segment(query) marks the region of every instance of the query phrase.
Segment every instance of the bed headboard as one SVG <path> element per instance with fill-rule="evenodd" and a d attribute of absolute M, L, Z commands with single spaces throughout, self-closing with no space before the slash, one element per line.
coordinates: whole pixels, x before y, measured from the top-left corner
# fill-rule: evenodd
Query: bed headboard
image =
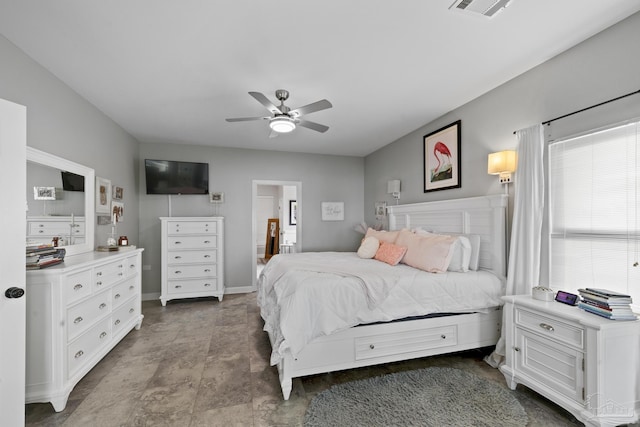
<path fill-rule="evenodd" d="M 505 194 L 410 204 L 388 206 L 389 230 L 420 227 L 425 230 L 441 233 L 455 233 L 476 234 L 481 236 L 480 255 L 479 267 L 492 271 L 502 277 L 506 277 L 506 263 L 507 259 L 506 244 L 506 211 L 508 196 Z"/>

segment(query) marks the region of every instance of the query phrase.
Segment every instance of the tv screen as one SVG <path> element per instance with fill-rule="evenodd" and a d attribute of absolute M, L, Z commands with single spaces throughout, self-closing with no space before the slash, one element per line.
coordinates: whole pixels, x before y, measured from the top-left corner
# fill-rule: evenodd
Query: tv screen
<path fill-rule="evenodd" d="M 208 194 L 209 190 L 208 184 L 209 178 L 208 163 L 184 162 L 180 161 L 160 160 L 145 159 L 145 170 L 147 194 Z"/>
<path fill-rule="evenodd" d="M 63 190 L 68 191 L 75 191 L 84 192 L 84 176 L 80 175 L 70 172 L 65 171 L 61 171 L 62 180 L 62 184 Z"/>

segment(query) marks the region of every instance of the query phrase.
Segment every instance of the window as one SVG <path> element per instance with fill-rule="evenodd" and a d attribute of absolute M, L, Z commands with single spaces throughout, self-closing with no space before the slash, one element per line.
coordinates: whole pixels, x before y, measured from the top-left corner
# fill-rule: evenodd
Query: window
<path fill-rule="evenodd" d="M 550 285 L 554 288 L 575 292 L 580 288 L 589 287 L 604 288 L 632 295 L 635 311 L 640 308 L 640 268 L 638 264 L 640 256 L 640 147 L 640 122 L 635 121 L 556 142 L 549 146 Z"/>

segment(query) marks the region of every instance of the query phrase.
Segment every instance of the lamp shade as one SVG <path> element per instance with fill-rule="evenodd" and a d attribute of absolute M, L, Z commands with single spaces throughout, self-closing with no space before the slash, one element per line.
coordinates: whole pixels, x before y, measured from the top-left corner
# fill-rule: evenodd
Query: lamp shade
<path fill-rule="evenodd" d="M 288 133 L 294 130 L 296 126 L 294 122 L 291 118 L 287 117 L 276 117 L 271 119 L 269 123 L 270 128 L 274 131 L 280 133 Z"/>
<path fill-rule="evenodd" d="M 496 152 L 488 155 L 488 174 L 497 175 L 504 173 L 510 173 L 515 172 L 517 165 L 517 155 L 516 151 L 508 150 L 506 151 Z"/>
<path fill-rule="evenodd" d="M 387 193 L 389 194 L 400 193 L 400 187 L 401 181 L 399 180 L 389 180 L 388 183 L 388 188 Z"/>

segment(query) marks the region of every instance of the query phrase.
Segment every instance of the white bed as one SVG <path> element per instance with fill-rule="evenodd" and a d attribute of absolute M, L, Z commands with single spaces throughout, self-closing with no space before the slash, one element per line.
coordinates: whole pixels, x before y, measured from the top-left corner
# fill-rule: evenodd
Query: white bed
<path fill-rule="evenodd" d="M 272 364 L 277 365 L 284 399 L 288 399 L 292 388 L 292 378 L 308 375 L 495 345 L 499 337 L 501 317 L 500 297 L 504 291 L 504 276 L 506 268 L 505 220 L 506 195 L 498 195 L 394 206 L 389 208 L 390 230 L 419 227 L 440 233 L 459 233 L 480 235 L 479 271 L 437 274 L 428 273 L 403 265 L 391 266 L 376 260 L 359 258 L 353 253 L 307 253 L 275 256 L 267 265 L 258 283 L 258 302 L 272 346 Z M 390 321 L 413 316 L 412 320 Z M 317 265 L 326 266 L 318 271 Z"/>

